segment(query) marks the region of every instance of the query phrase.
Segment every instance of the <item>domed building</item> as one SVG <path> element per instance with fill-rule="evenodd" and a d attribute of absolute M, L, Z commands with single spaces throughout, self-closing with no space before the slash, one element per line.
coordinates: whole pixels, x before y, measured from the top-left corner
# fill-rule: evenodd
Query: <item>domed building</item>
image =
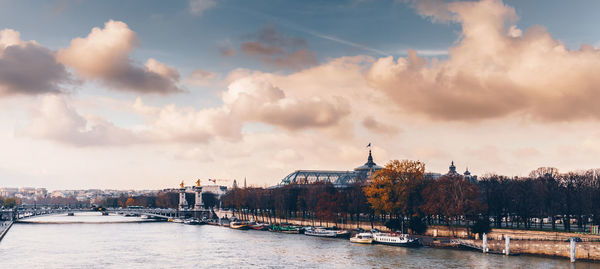
<path fill-rule="evenodd" d="M 285 177 L 278 186 L 281 186 L 293 184 L 310 184 L 320 182 L 329 182 L 338 188 L 343 188 L 348 187 L 352 184 L 358 182 L 364 183 L 371 179 L 376 171 L 383 169 L 384 168 L 374 163 L 371 150 L 369 150 L 369 155 L 365 164 L 355 168 L 353 171 L 314 170 L 297 170 Z"/>
<path fill-rule="evenodd" d="M 470 171 L 468 170 L 468 166 L 462 176 L 462 177 L 471 181 L 471 182 L 475 182 L 477 181 L 477 177 L 476 175 L 472 175 Z M 452 160 L 450 167 L 449 165 L 449 170 L 447 174 L 447 175 L 454 176 L 458 176 L 460 175 L 457 171 L 453 161 Z"/>
<path fill-rule="evenodd" d="M 369 150 L 369 155 L 366 163 L 363 165 L 355 168 L 354 171 L 366 173 L 371 173 L 371 174 L 384 168 L 380 166 L 375 163 L 372 156 L 371 150 Z"/>

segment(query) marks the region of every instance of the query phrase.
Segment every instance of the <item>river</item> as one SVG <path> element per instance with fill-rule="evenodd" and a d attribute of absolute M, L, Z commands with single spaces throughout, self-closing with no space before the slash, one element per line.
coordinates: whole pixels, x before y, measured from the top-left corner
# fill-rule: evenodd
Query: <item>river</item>
<path fill-rule="evenodd" d="M 379 245 L 367 245 L 351 244 L 348 240 L 332 239 L 258 231 L 242 231 L 209 225 L 195 226 L 167 222 L 137 223 L 140 219 L 120 216 L 101 216 L 97 213 L 77 213 L 75 217 L 63 216 L 46 216 L 33 219 L 38 222 L 52 222 L 52 224 L 15 224 L 0 243 L 0 268 L 599 268 L 600 264 L 577 262 L 574 266 L 566 259 L 545 258 L 528 256 L 517 256 L 485 255 L 478 252 L 428 248 L 412 249 Z"/>

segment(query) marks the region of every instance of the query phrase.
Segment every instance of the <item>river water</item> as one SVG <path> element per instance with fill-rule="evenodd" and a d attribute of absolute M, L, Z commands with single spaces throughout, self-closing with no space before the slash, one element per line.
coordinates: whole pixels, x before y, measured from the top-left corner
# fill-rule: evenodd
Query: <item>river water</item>
<path fill-rule="evenodd" d="M 566 259 L 559 259 L 523 256 L 484 255 L 478 252 L 427 248 L 411 249 L 379 245 L 366 245 L 352 244 L 347 240 L 319 238 L 262 231 L 242 231 L 209 225 L 195 226 L 167 222 L 137 223 L 141 219 L 121 216 L 101 216 L 96 213 L 78 213 L 75 217 L 61 216 L 51 216 L 35 218 L 38 224 L 15 224 L 0 243 L 0 268 L 279 268 L 599 268 L 600 264 L 577 262 L 574 266 Z"/>

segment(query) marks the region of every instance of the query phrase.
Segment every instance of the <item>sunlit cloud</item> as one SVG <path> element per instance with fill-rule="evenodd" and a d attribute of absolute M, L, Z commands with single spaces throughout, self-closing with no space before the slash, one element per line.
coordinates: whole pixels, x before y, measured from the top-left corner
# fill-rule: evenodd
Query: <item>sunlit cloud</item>
<path fill-rule="evenodd" d="M 600 50 L 584 44 L 579 50 L 570 50 L 561 42 L 555 39 L 542 27 L 535 26 L 523 32 L 513 25 L 517 18 L 514 9 L 497 0 L 484 0 L 479 2 L 454 2 L 443 4 L 448 9 L 440 10 L 438 6 L 434 11 L 417 4 L 418 11 L 441 21 L 450 21 L 462 24 L 462 34 L 458 44 L 449 49 L 448 60 L 429 60 L 419 56 L 417 51 L 408 51 L 408 57 L 395 60 L 391 57 L 381 58 L 371 67 L 368 76 L 372 86 L 384 92 L 406 111 L 418 113 L 439 120 L 479 120 L 510 116 L 517 114 L 545 121 L 563 121 L 587 119 L 600 119 L 600 109 L 593 100 L 600 98 L 600 79 L 593 70 L 600 70 Z"/>
<path fill-rule="evenodd" d="M 195 15 L 201 15 L 207 10 L 216 6 L 216 4 L 217 4 L 215 0 L 189 0 L 189 8 L 191 13 Z"/>
<path fill-rule="evenodd" d="M 57 61 L 73 68 L 79 76 L 89 79 L 97 79 L 112 89 L 123 91 L 130 91 L 140 93 L 150 93 L 169 94 L 183 91 L 177 84 L 179 79 L 179 75 L 176 69 L 168 66 L 153 59 L 149 59 L 144 67 L 135 63 L 129 56 L 134 47 L 138 45 L 138 40 L 135 33 L 123 22 L 110 20 L 106 22 L 104 28 L 95 27 L 86 38 L 74 38 L 67 49 L 60 49 L 57 54 Z"/>

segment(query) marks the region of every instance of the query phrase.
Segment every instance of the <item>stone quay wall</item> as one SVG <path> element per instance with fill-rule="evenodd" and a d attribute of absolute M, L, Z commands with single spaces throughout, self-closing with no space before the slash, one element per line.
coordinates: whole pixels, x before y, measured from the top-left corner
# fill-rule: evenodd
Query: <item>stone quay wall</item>
<path fill-rule="evenodd" d="M 522 254 L 546 256 L 570 258 L 570 242 L 556 241 L 528 240 L 514 240 L 510 239 L 510 253 L 515 254 Z M 600 261 L 600 243 L 590 242 L 580 242 L 576 244 L 576 251 L 575 256 L 576 260 Z M 488 249 L 491 251 L 502 252 L 505 248 L 505 240 L 488 240 Z M 467 242 L 481 246 L 482 244 L 482 240 L 464 240 Z"/>
<path fill-rule="evenodd" d="M 503 240 L 507 235 L 510 236 L 511 240 L 526 240 L 549 241 L 563 241 L 573 237 L 579 237 L 585 242 L 600 242 L 600 235 L 585 234 L 561 232 L 541 231 L 524 230 L 502 229 L 491 229 L 491 231 L 488 235 L 488 239 Z M 450 228 L 446 226 L 428 226 L 426 233 L 426 235 L 434 237 L 472 238 L 479 239 L 473 233 L 468 233 L 466 228 L 460 227 Z"/>
<path fill-rule="evenodd" d="M 2 240 L 2 239 L 8 231 L 12 226 L 13 222 L 11 221 L 0 221 L 0 240 Z"/>

